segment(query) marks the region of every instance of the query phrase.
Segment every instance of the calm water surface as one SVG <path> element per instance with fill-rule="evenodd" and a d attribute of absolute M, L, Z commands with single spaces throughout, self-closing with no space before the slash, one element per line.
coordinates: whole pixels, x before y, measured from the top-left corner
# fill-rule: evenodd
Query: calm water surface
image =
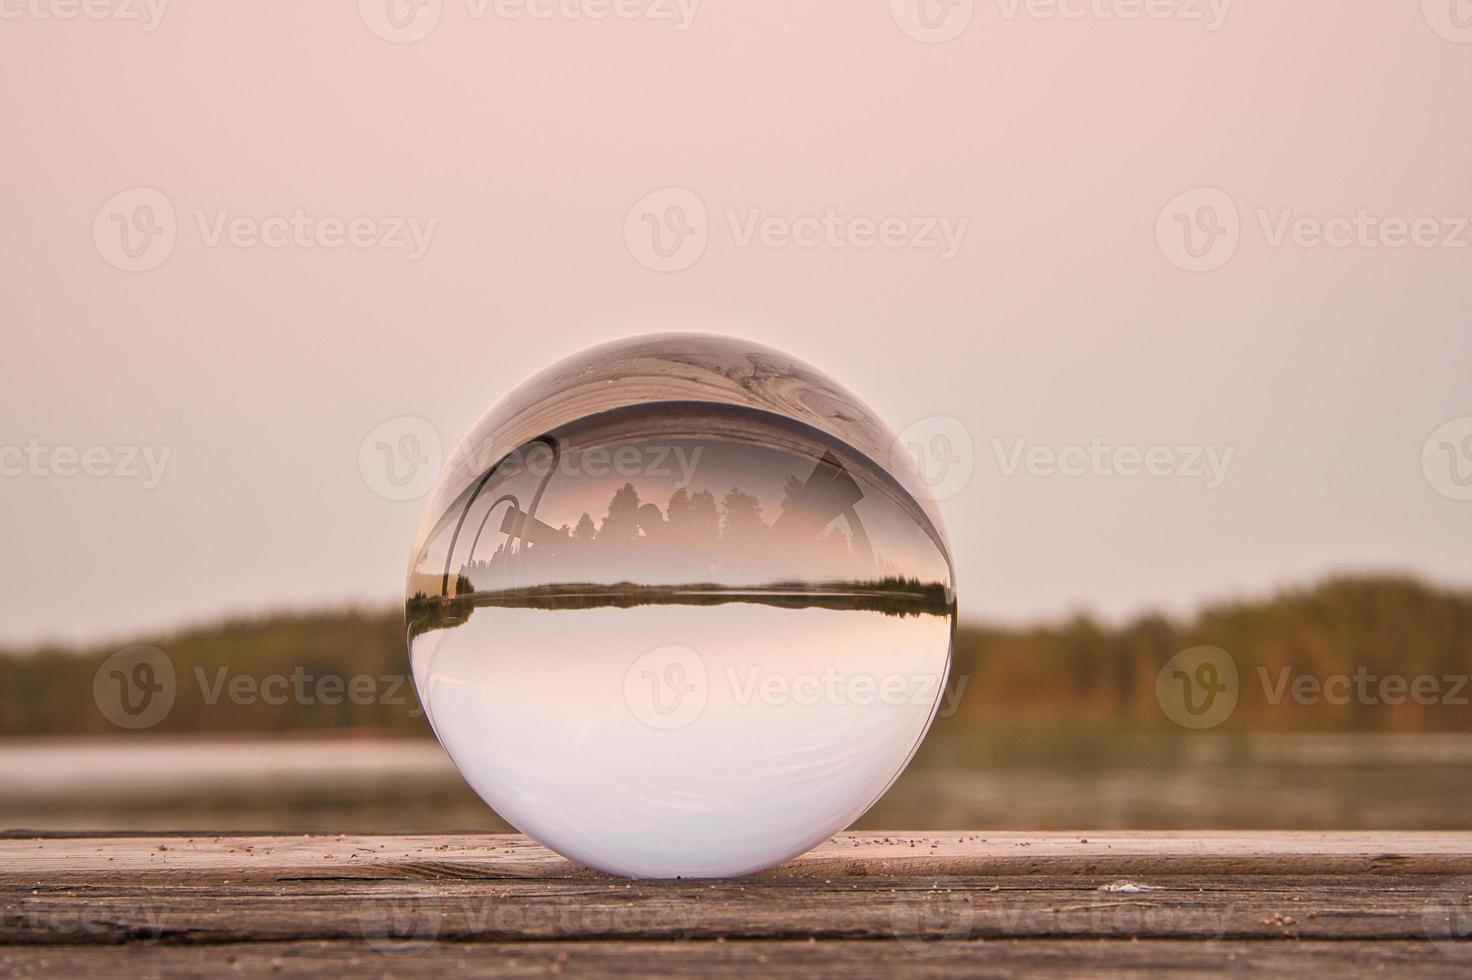
<path fill-rule="evenodd" d="M 1041 735 L 944 733 L 929 739 L 905 775 L 856 826 L 893 829 L 1293 829 L 1472 829 L 1472 735 Z M 0 828 L 63 830 L 163 829 L 400 832 L 509 829 L 469 791 L 437 742 L 371 739 L 187 740 L 145 736 L 107 740 L 0 740 Z"/>

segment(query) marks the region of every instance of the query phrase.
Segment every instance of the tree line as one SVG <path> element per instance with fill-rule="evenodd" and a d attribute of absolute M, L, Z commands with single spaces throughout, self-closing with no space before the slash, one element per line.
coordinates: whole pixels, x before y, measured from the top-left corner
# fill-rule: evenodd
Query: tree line
<path fill-rule="evenodd" d="M 1342 577 L 1264 598 L 1214 604 L 1185 620 L 1150 614 L 1116 626 L 1085 616 L 1023 629 L 965 622 L 956 633 L 951 678 L 966 677 L 957 712 L 939 723 L 952 730 L 1027 726 L 1177 731 L 1157 700 L 1156 677 L 1174 654 L 1197 645 L 1217 646 L 1231 655 L 1238 673 L 1237 706 L 1220 731 L 1472 731 L 1472 691 L 1456 683 L 1472 672 L 1472 592 L 1443 589 L 1406 577 Z M 326 732 L 429 736 L 409 676 L 404 613 L 401 608 L 338 610 L 232 619 L 133 640 L 162 648 L 174 666 L 174 708 L 149 733 L 236 733 Z M 0 650 L 0 735 L 118 735 L 94 699 L 94 678 L 105 659 L 126 643 L 86 647 Z M 289 697 L 278 705 L 256 698 L 242 704 L 221 693 L 221 683 L 246 674 L 257 685 L 267 676 L 337 677 L 344 690 L 356 678 L 372 678 L 373 699 Z M 1408 695 L 1384 698 L 1386 677 L 1400 678 L 1408 692 L 1420 677 L 1438 679 L 1433 704 Z M 1324 684 L 1337 676 L 1351 679 L 1347 704 L 1323 697 Z M 1317 699 L 1297 699 L 1292 685 L 1310 677 L 1321 692 Z"/>

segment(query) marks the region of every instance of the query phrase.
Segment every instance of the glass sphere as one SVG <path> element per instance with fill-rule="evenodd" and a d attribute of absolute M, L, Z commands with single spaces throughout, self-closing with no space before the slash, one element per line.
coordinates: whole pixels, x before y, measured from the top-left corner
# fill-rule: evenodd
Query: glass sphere
<path fill-rule="evenodd" d="M 567 857 L 597 869 L 635 877 L 724 877 L 757 871 L 802 853 L 853 822 L 878 799 L 909 762 L 934 717 L 947 678 L 955 614 L 952 560 L 942 525 L 913 462 L 869 409 L 825 375 L 774 349 L 729 338 L 674 333 L 621 340 L 565 359 L 525 383 L 487 413 L 452 454 L 428 500 L 414 543 L 406 591 L 410 657 L 420 697 L 437 736 L 472 788 L 510 824 Z"/>

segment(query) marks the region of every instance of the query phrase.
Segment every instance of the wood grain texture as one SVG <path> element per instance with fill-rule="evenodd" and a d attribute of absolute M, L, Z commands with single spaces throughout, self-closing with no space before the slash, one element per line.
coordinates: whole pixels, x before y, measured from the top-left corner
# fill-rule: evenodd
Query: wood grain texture
<path fill-rule="evenodd" d="M 765 875 L 726 881 L 631 881 L 594 874 L 514 834 L 410 837 L 167 836 L 11 836 L 0 840 L 0 973 L 8 975 L 257 973 L 428 976 L 454 971 L 520 976 L 660 973 L 713 976 L 765 974 L 948 976 L 1011 975 L 1032 971 L 1148 973 L 1251 969 L 1268 973 L 1470 975 L 1472 965 L 1472 834 L 846 834 Z"/>
<path fill-rule="evenodd" d="M 1196 833 L 1122 832 L 1062 834 L 991 833 L 843 833 L 760 877 L 811 878 L 845 875 L 1142 874 L 1472 874 L 1472 832 L 1228 832 Z M 191 875 L 207 870 L 266 877 L 372 877 L 380 875 L 477 878 L 599 878 L 606 877 L 568 861 L 520 834 L 466 834 L 407 836 L 217 836 L 213 835 L 12 837 L 0 839 L 0 876 L 61 876 L 99 872 Z"/>
<path fill-rule="evenodd" d="M 172 946 L 137 947 L 122 953 L 86 947 L 0 948 L 0 974 L 33 977 L 110 976 L 182 977 L 217 976 L 449 977 L 457 976 L 554 977 L 661 976 L 703 978 L 772 977 L 779 978 L 925 977 L 1100 976 L 1133 977 L 1251 975 L 1295 978 L 1360 976 L 1466 978 L 1470 963 L 1446 958 L 1424 944 L 1359 942 L 1252 942 L 1213 944 L 1184 941 L 1124 942 L 1073 940 L 1044 943 L 1013 940 L 956 944 L 919 956 L 902 947 L 854 941 L 685 943 L 443 944 L 405 955 L 386 955 L 361 945 L 321 942 L 240 945 L 232 947 Z"/>

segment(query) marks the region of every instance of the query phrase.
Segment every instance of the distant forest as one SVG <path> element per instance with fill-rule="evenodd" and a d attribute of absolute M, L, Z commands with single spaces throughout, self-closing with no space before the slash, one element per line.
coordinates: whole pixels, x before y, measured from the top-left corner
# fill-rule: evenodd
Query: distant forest
<path fill-rule="evenodd" d="M 1438 589 L 1409 578 L 1342 577 L 1266 599 L 1213 605 L 1186 621 L 1150 615 L 1113 628 L 1085 617 L 1023 630 L 963 624 L 956 637 L 951 688 L 963 692 L 955 715 L 938 723 L 952 731 L 1002 727 L 1177 731 L 1156 700 L 1156 676 L 1172 654 L 1200 644 L 1228 650 L 1238 667 L 1241 697 L 1223 731 L 1472 731 L 1472 691 L 1458 685 L 1472 669 L 1472 593 Z M 429 737 L 408 676 L 403 609 L 285 614 L 230 621 L 132 640 L 164 649 L 174 665 L 176 696 L 172 712 L 148 733 L 265 734 L 327 732 Z M 117 735 L 94 701 L 93 679 L 101 662 L 125 643 L 85 649 L 0 650 L 0 735 Z M 1441 698 L 1436 704 L 1351 700 L 1349 704 L 1295 703 L 1290 693 L 1273 705 L 1265 692 L 1302 675 L 1356 675 L 1436 678 Z M 314 692 L 319 678 L 334 677 L 327 690 L 340 693 L 356 682 L 373 697 L 277 698 L 246 697 L 242 704 L 225 692 L 238 677 L 249 692 L 270 675 L 282 675 Z"/>

